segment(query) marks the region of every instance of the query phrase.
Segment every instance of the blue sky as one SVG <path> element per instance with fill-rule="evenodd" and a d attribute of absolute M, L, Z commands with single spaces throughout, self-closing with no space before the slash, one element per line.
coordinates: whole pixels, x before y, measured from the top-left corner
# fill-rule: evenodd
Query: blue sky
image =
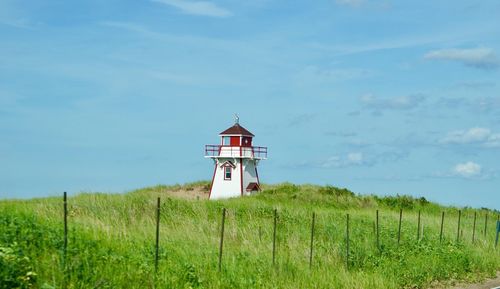
<path fill-rule="evenodd" d="M 233 124 L 233 113 L 238 113 L 242 124 L 256 135 L 255 144 L 269 147 L 269 158 L 259 166 L 261 180 L 268 183 L 282 182 L 332 184 L 363 193 L 390 194 L 410 194 L 449 204 L 482 206 L 500 209 L 500 19 L 500 2 L 495 0 L 473 1 L 382 1 L 367 0 L 281 1 L 262 0 L 248 1 L 145 0 L 141 1 L 27 1 L 3 0 L 0 6 L 0 197 L 33 197 L 83 191 L 121 192 L 149 185 L 180 183 L 211 178 L 212 162 L 203 158 L 204 145 L 218 142 L 218 133 Z"/>

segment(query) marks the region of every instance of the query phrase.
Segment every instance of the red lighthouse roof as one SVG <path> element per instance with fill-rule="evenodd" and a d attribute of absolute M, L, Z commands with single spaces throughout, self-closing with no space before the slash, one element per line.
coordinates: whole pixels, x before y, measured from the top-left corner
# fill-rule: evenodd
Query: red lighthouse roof
<path fill-rule="evenodd" d="M 237 123 L 236 124 L 220 133 L 220 135 L 236 135 L 249 136 L 253 137 L 254 135 L 249 131 Z"/>

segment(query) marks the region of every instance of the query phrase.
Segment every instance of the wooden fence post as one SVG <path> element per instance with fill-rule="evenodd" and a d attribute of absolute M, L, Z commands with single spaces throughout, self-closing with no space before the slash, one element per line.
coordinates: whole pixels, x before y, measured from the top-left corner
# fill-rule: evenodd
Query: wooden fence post
<path fill-rule="evenodd" d="M 475 210 L 474 214 L 473 225 L 472 240 L 473 245 L 475 242 L 476 225 L 477 219 L 477 213 Z"/>
<path fill-rule="evenodd" d="M 67 194 L 68 193 L 64 192 L 63 196 L 63 200 L 64 218 L 64 238 L 63 251 L 64 263 L 66 263 L 66 259 L 68 240 L 68 235 L 67 216 Z"/>
<path fill-rule="evenodd" d="M 224 232 L 225 220 L 226 210 L 224 207 L 222 213 L 221 231 L 220 240 L 219 254 L 219 258 L 218 269 L 220 273 L 222 266 L 223 242 L 224 240 Z"/>
<path fill-rule="evenodd" d="M 402 221 L 403 209 L 400 209 L 399 221 L 398 232 L 398 246 L 399 246 L 401 239 L 401 235 Z"/>
<path fill-rule="evenodd" d="M 309 267 L 312 268 L 313 254 L 314 236 L 315 218 L 315 213 L 313 212 L 312 216 L 311 233 L 310 246 Z"/>
<path fill-rule="evenodd" d="M 484 232 L 484 236 L 485 238 L 487 237 L 487 233 L 488 217 L 488 213 L 486 212 L 485 217 L 485 221 Z"/>
<path fill-rule="evenodd" d="M 380 226 L 379 219 L 379 210 L 377 210 L 376 213 L 376 245 L 378 250 L 380 251 Z"/>
<path fill-rule="evenodd" d="M 276 249 L 276 241 L 277 223 L 277 209 L 275 209 L 274 212 L 274 218 L 273 235 L 273 240 L 272 257 L 272 262 L 273 266 L 275 265 Z"/>
<path fill-rule="evenodd" d="M 68 229 L 67 218 L 68 214 L 67 203 L 67 192 L 63 192 L 63 198 L 64 222 L 64 234 L 63 241 L 64 239 L 63 248 L 63 270 L 64 274 L 63 281 L 63 288 L 67 288 L 68 276 L 69 273 L 67 269 L 67 257 L 68 237 Z"/>
<path fill-rule="evenodd" d="M 458 222 L 457 237 L 457 243 L 460 242 L 460 235 L 461 219 L 461 210 L 459 210 L 458 215 Z"/>
<path fill-rule="evenodd" d="M 421 240 L 420 239 L 420 235 L 421 221 L 421 212 L 419 209 L 418 214 L 418 218 L 417 233 L 417 241 Z"/>
<path fill-rule="evenodd" d="M 495 244 L 495 248 L 499 247 L 498 246 L 500 231 L 500 221 L 497 221 L 496 236 Z"/>
<path fill-rule="evenodd" d="M 443 210 L 442 215 L 441 221 L 440 234 L 440 242 L 442 242 L 444 229 L 444 223 L 445 213 Z"/>
<path fill-rule="evenodd" d="M 160 201 L 160 197 L 157 198 L 156 218 L 156 234 L 155 253 L 155 273 L 159 272 L 158 271 L 158 267 L 159 251 L 159 238 L 160 218 L 160 212 L 161 206 L 160 208 L 161 203 Z"/>
<path fill-rule="evenodd" d="M 349 214 L 347 214 L 346 217 L 346 268 L 348 271 L 349 267 L 349 262 L 350 246 L 349 229 Z"/>

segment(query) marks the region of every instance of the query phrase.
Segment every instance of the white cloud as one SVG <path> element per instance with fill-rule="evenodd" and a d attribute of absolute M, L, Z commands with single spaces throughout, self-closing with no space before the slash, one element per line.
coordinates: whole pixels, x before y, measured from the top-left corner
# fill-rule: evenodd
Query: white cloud
<path fill-rule="evenodd" d="M 363 154 L 361 153 L 349 153 L 347 156 L 347 160 L 349 164 L 361 164 L 363 161 Z"/>
<path fill-rule="evenodd" d="M 467 130 L 458 130 L 450 132 L 438 142 L 445 144 L 477 144 L 486 147 L 500 147 L 500 133 L 494 133 L 488 128 L 475 127 Z"/>
<path fill-rule="evenodd" d="M 478 100 L 478 101 L 473 103 L 472 105 L 477 109 L 483 112 L 494 112 L 498 111 L 499 108 L 500 110 L 500 97 L 483 97 Z"/>
<path fill-rule="evenodd" d="M 469 110 L 469 113 L 476 114 L 480 114 L 489 113 L 496 114 L 500 109 L 500 96 L 486 96 L 473 98 L 467 97 L 461 96 L 463 97 L 443 97 L 438 100 L 436 104 L 441 106 L 447 109 L 455 110 L 459 108 L 463 108 Z M 473 89 L 477 92 L 480 88 Z M 468 87 L 469 90 L 474 88 Z"/>
<path fill-rule="evenodd" d="M 354 45 L 352 44 L 349 45 L 336 43 L 334 44 L 326 42 L 310 42 L 305 44 L 310 48 L 321 51 L 324 51 L 334 56 L 343 56 L 362 53 L 367 53 L 375 51 L 402 49 L 412 47 L 419 47 L 433 45 L 438 45 L 445 42 L 452 42 L 457 40 L 455 39 L 464 37 L 464 31 L 446 31 L 438 34 L 412 35 L 407 35 L 401 38 L 378 39 L 377 42 L 367 42 Z"/>
<path fill-rule="evenodd" d="M 426 98 L 422 95 L 418 94 L 412 95 L 402 96 L 391 98 L 381 98 L 374 96 L 371 94 L 366 94 L 361 97 L 361 101 L 364 106 L 377 110 L 383 110 L 387 109 L 398 110 L 406 110 L 414 108 L 421 104 Z"/>
<path fill-rule="evenodd" d="M 394 162 L 400 159 L 405 157 L 407 154 L 403 152 L 395 152 L 382 152 L 370 154 L 368 157 L 362 152 L 351 152 L 344 155 L 335 155 L 323 160 L 304 163 L 303 165 L 311 167 L 328 168 L 341 168 L 359 166 L 372 166 L 378 163 L 390 162 Z"/>
<path fill-rule="evenodd" d="M 477 128 L 473 128 L 466 130 L 461 130 L 450 132 L 441 142 L 448 143 L 465 143 L 480 142 L 486 140 L 491 133 L 491 130 L 487 128 L 475 127 Z"/>
<path fill-rule="evenodd" d="M 353 151 L 341 154 L 333 155 L 320 159 L 311 159 L 287 164 L 286 167 L 296 169 L 312 168 L 319 169 L 334 169 L 352 167 L 370 167 L 384 163 L 394 163 L 405 158 L 409 155 L 408 151 L 404 151 L 394 148 L 389 148 L 384 151 L 376 150 L 370 150 L 368 147 L 368 151 L 364 152 L 358 151 Z"/>
<path fill-rule="evenodd" d="M 495 86 L 495 82 L 489 81 L 477 81 L 474 80 L 470 81 L 463 81 L 459 83 L 456 84 L 455 87 L 462 88 L 470 89 L 475 90 L 479 89 L 490 88 Z"/>
<path fill-rule="evenodd" d="M 454 166 L 452 170 L 452 173 L 456 176 L 458 176 L 468 178 L 479 176 L 481 173 L 482 168 L 479 164 L 469 161 L 465 163 L 460 163 Z"/>
<path fill-rule="evenodd" d="M 290 127 L 294 127 L 308 123 L 312 121 L 317 115 L 313 113 L 305 113 L 303 114 L 297 115 L 292 118 L 289 122 L 288 124 Z"/>
<path fill-rule="evenodd" d="M 365 163 L 365 160 L 363 154 L 359 152 L 352 152 L 344 156 L 340 156 L 336 155 L 328 158 L 314 165 L 315 166 L 325 168 L 338 168 L 361 165 Z"/>
<path fill-rule="evenodd" d="M 344 81 L 366 77 L 370 77 L 373 73 L 367 69 L 351 68 L 326 68 L 315 66 L 308 66 L 298 73 L 297 77 L 297 81 L 305 84 L 312 83 L 326 83 L 340 81 Z"/>
<path fill-rule="evenodd" d="M 493 49 L 489 48 L 474 48 L 472 49 L 444 49 L 431 51 L 427 53 L 424 57 L 425 59 L 438 60 L 447 60 L 456 61 L 464 64 L 468 66 L 484 69 L 490 69 L 498 67 L 500 63 Z"/>
<path fill-rule="evenodd" d="M 17 28 L 28 29 L 34 29 L 42 23 L 33 23 L 26 14 L 25 11 L 19 2 L 20 1 L 9 1 L 4 0 L 0 2 L 0 25 L 6 25 Z"/>
<path fill-rule="evenodd" d="M 184 13 L 193 15 L 197 15 L 215 17 L 228 17 L 232 15 L 231 11 L 218 6 L 212 2 L 206 1 L 198 1 L 176 0 L 152 0 L 152 1 L 175 7 L 179 9 Z"/>

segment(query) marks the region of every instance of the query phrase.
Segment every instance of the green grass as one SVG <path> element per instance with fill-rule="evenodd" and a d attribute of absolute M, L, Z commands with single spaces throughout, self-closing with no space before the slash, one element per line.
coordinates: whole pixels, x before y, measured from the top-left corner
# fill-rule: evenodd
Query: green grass
<path fill-rule="evenodd" d="M 266 185 L 262 193 L 249 197 L 218 201 L 180 199 L 168 197 L 168 191 L 179 189 L 190 190 L 207 185 L 206 181 L 180 186 L 158 186 L 121 194 L 82 193 L 69 198 L 69 239 L 66 265 L 63 262 L 62 198 L 49 198 L 0 201 L 0 288 L 62 288 L 65 281 L 68 288 L 365 288 L 427 288 L 438 283 L 448 283 L 459 280 L 473 282 L 496 274 L 500 267 L 500 249 L 494 249 L 495 228 L 498 212 L 462 208 L 462 227 L 460 243 L 456 242 L 458 209 L 404 196 L 392 197 L 359 196 L 345 189 L 307 185 L 297 186 L 292 184 Z M 158 275 L 154 273 L 155 208 L 157 196 L 162 198 L 160 240 L 160 258 Z M 222 272 L 218 272 L 218 252 L 222 208 L 227 208 Z M 275 207 L 278 211 L 276 265 L 272 264 L 273 213 Z M 312 212 L 316 212 L 313 264 L 309 268 L 309 256 Z M 346 259 L 346 214 L 350 214 L 350 253 L 347 268 Z M 380 211 L 380 251 L 376 246 L 374 223 L 376 210 Z M 421 210 L 424 233 L 422 240 L 417 240 L 417 212 Z M 397 244 L 399 209 L 404 209 L 401 243 Z M 446 213 L 443 242 L 439 241 L 441 211 Z M 473 212 L 478 214 L 476 242 L 472 243 Z M 484 233 L 484 215 L 489 214 L 488 231 Z"/>

